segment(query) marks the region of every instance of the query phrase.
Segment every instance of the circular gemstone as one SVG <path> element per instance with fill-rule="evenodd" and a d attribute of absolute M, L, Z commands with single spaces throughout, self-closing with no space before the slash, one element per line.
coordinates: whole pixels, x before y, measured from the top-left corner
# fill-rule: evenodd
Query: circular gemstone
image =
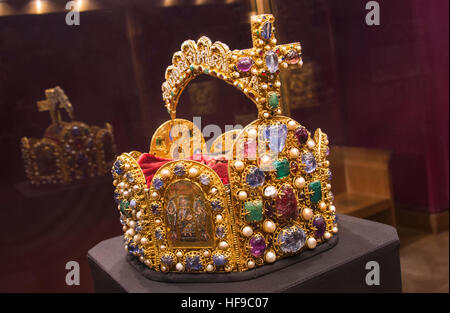
<path fill-rule="evenodd" d="M 296 64 L 298 63 L 300 59 L 300 55 L 294 50 L 290 50 L 285 56 L 285 61 L 290 64 Z"/>
<path fill-rule="evenodd" d="M 159 210 L 158 212 L 159 205 L 157 204 L 152 204 L 151 206 L 152 214 L 157 215 L 159 215 Z"/>
<path fill-rule="evenodd" d="M 239 59 L 237 63 L 237 69 L 242 72 L 246 72 L 250 70 L 253 65 L 253 60 L 249 57 L 243 57 Z"/>
<path fill-rule="evenodd" d="M 274 73 L 279 70 L 278 63 L 278 56 L 275 51 L 270 50 L 266 52 L 265 58 L 266 66 L 270 73 Z"/>
<path fill-rule="evenodd" d="M 250 253 L 255 257 L 259 257 L 263 256 L 266 249 L 266 243 L 264 237 L 263 237 L 259 235 L 254 235 L 256 236 L 251 237 L 249 241 L 250 249 Z"/>
<path fill-rule="evenodd" d="M 157 190 L 161 189 L 162 188 L 164 184 L 163 180 L 162 180 L 159 178 L 154 178 L 152 183 L 154 188 Z"/>
<path fill-rule="evenodd" d="M 264 184 L 265 179 L 264 172 L 260 169 L 257 167 L 252 167 L 246 177 L 246 181 L 249 186 L 253 188 L 259 187 L 260 186 Z"/>
<path fill-rule="evenodd" d="M 221 254 L 214 254 L 212 257 L 213 263 L 217 266 L 221 266 L 225 265 L 228 261 L 228 260 L 225 255 Z"/>
<path fill-rule="evenodd" d="M 163 234 L 161 230 L 159 229 L 158 228 L 155 232 L 155 237 L 157 240 L 161 240 L 163 238 Z"/>
<path fill-rule="evenodd" d="M 315 235 L 316 238 L 319 238 L 323 236 L 326 230 L 326 223 L 325 219 L 321 216 L 314 218 L 313 222 L 313 226 L 316 228 Z"/>
<path fill-rule="evenodd" d="M 300 145 L 302 145 L 306 143 L 308 139 L 308 133 L 306 129 L 307 128 L 302 127 L 298 127 L 294 132 L 294 134 L 298 141 Z"/>
<path fill-rule="evenodd" d="M 299 251 L 304 245 L 306 240 L 306 235 L 302 228 L 296 225 L 291 225 L 283 228 L 280 232 L 277 237 L 277 241 L 280 247 L 280 250 L 284 253 L 295 253 Z"/>
<path fill-rule="evenodd" d="M 262 27 L 261 30 L 261 36 L 265 39 L 267 40 L 271 38 L 272 32 L 272 24 L 269 22 L 265 22 Z"/>
<path fill-rule="evenodd" d="M 199 179 L 202 184 L 205 185 L 209 185 L 210 181 L 210 178 L 206 175 L 201 175 Z"/>
<path fill-rule="evenodd" d="M 317 166 L 315 157 L 314 156 L 311 152 L 307 152 L 302 154 L 302 162 L 304 166 L 305 172 L 309 174 L 315 171 Z"/>
<path fill-rule="evenodd" d="M 286 220 L 291 219 L 298 219 L 299 212 L 296 198 L 292 187 L 286 185 L 281 187 L 276 200 L 276 212 L 281 218 Z"/>
<path fill-rule="evenodd" d="M 174 171 L 175 175 L 179 176 L 183 176 L 184 175 L 186 171 L 183 165 L 177 165 L 174 167 Z"/>
<path fill-rule="evenodd" d="M 129 203 L 130 208 L 134 209 L 135 208 L 137 204 L 135 200 L 133 198 Z"/>

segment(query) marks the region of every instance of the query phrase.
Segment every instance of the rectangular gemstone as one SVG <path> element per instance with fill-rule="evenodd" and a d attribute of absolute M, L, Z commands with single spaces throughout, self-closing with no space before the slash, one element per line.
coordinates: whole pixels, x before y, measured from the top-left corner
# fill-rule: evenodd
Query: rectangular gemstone
<path fill-rule="evenodd" d="M 246 211 L 246 215 L 245 215 L 247 222 L 258 222 L 262 220 L 263 219 L 262 208 L 262 200 L 256 200 L 254 201 L 248 201 L 244 203 L 244 210 Z"/>
<path fill-rule="evenodd" d="M 310 196 L 310 201 L 313 203 L 318 203 L 322 198 L 322 194 L 321 185 L 320 181 L 314 181 L 309 184 L 309 191 L 313 192 L 312 193 Z"/>
<path fill-rule="evenodd" d="M 290 173 L 290 167 L 289 163 L 287 159 L 283 159 L 285 160 L 278 160 L 274 162 L 274 166 L 277 172 L 277 179 L 280 179 L 285 177 L 289 175 Z"/>

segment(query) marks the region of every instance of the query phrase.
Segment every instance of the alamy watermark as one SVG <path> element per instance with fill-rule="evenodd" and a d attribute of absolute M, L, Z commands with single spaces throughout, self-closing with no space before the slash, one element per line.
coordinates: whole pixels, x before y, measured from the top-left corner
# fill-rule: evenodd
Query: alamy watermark
<path fill-rule="evenodd" d="M 65 20 L 66 24 L 70 26 L 80 25 L 80 18 L 81 0 L 77 0 L 79 1 L 68 1 L 66 4 L 65 9 L 70 11 L 66 14 Z"/>
<path fill-rule="evenodd" d="M 370 261 L 366 263 L 365 268 L 368 271 L 365 277 L 365 281 L 368 286 L 375 286 L 373 285 L 379 286 L 380 284 L 380 266 L 378 262 L 374 261 Z"/>
<path fill-rule="evenodd" d="M 380 6 L 378 2 L 376 1 L 370 1 L 366 3 L 365 9 L 369 11 L 366 15 L 365 21 L 368 26 L 375 26 L 373 25 L 379 26 L 380 24 Z"/>
<path fill-rule="evenodd" d="M 66 273 L 65 281 L 68 286 L 79 285 L 80 285 L 80 266 L 78 262 L 74 261 L 70 261 L 66 263 L 65 269 L 68 270 L 67 275 Z"/>

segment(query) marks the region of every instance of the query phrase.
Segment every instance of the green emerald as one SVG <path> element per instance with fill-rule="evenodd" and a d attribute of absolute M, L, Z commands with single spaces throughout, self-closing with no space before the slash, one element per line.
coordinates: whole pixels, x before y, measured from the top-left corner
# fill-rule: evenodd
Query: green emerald
<path fill-rule="evenodd" d="M 206 74 L 210 73 L 209 72 L 209 69 L 205 69 L 204 72 Z"/>
<path fill-rule="evenodd" d="M 124 200 L 123 199 L 120 203 L 120 209 L 121 213 L 127 217 L 130 217 L 131 215 L 128 211 L 129 205 L 128 201 Z"/>
<path fill-rule="evenodd" d="M 194 71 L 195 68 L 194 65 L 191 65 L 190 68 L 191 71 Z"/>
<path fill-rule="evenodd" d="M 156 145 L 159 146 L 162 144 L 163 140 L 161 137 L 157 137 L 156 140 Z"/>
<path fill-rule="evenodd" d="M 285 177 L 289 175 L 290 173 L 290 167 L 289 163 L 287 159 L 284 159 L 282 160 L 273 161 L 275 162 L 273 164 L 277 172 L 277 179 L 280 179 Z"/>
<path fill-rule="evenodd" d="M 258 222 L 262 220 L 263 219 L 262 208 L 262 200 L 257 200 L 253 201 L 249 201 L 245 202 L 244 207 L 245 210 L 247 214 L 246 213 L 246 218 L 247 222 Z"/>
<path fill-rule="evenodd" d="M 270 107 L 273 108 L 277 108 L 279 104 L 279 98 L 277 93 L 271 93 L 269 96 L 268 102 Z"/>
<path fill-rule="evenodd" d="M 313 203 L 318 203 L 322 198 L 322 194 L 321 185 L 320 181 L 314 181 L 309 184 L 309 189 L 312 193 L 310 196 L 310 201 Z"/>

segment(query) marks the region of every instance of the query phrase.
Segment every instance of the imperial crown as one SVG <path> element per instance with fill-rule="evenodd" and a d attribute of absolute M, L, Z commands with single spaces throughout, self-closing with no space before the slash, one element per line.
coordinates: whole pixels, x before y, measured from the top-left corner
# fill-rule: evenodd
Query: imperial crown
<path fill-rule="evenodd" d="M 275 37 L 274 17 L 270 14 L 251 17 L 253 48 L 232 51 L 222 42 L 213 43 L 204 36 L 196 42 L 189 40 L 183 43 L 180 51 L 175 53 L 165 74 L 166 80 L 162 86 L 163 98 L 172 119 L 159 127 L 151 140 L 150 153 L 131 152 L 119 155 L 112 168 L 116 199 L 124 233 L 125 249 L 151 269 L 163 272 L 232 272 L 245 271 L 314 248 L 328 240 L 337 232 L 337 227 L 330 183 L 327 136 L 318 128 L 313 135 L 295 120 L 281 115 L 279 69 L 302 66 L 300 43 L 277 45 Z M 205 142 L 198 128 L 191 122 L 176 118 L 176 107 L 181 93 L 188 82 L 201 74 L 210 75 L 235 86 L 258 106 L 258 118 L 242 130 L 225 133 L 214 142 L 210 153 L 206 154 Z"/>
<path fill-rule="evenodd" d="M 45 132 L 44 137 L 40 139 L 23 137 L 21 141 L 21 148 L 27 177 L 33 185 L 50 184 L 64 184 L 90 177 L 105 175 L 109 170 L 116 155 L 116 149 L 111 125 L 107 122 L 104 128 L 89 126 L 82 122 L 74 121 L 73 107 L 62 89 L 58 87 L 45 90 L 46 100 L 38 101 L 37 106 L 39 111 L 49 111 L 52 122 Z M 60 109 L 64 109 L 71 120 L 70 122 L 62 121 Z"/>

